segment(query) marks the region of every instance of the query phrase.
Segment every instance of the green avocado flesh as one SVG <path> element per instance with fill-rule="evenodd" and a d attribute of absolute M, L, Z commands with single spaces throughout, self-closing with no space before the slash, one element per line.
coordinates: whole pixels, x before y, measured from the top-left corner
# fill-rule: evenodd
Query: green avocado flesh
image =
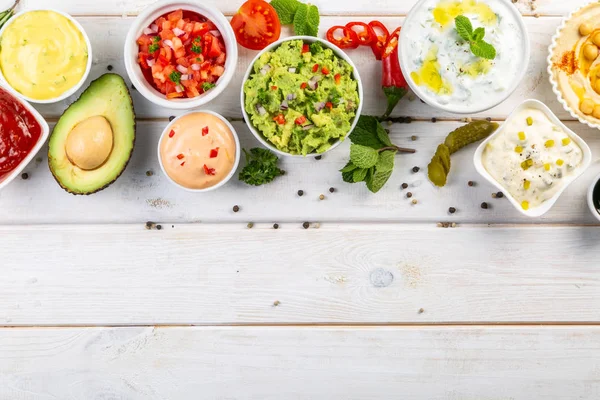
<path fill-rule="evenodd" d="M 60 118 L 53 130 L 49 140 L 48 159 L 50 170 L 57 181 L 65 190 L 73 194 L 91 194 L 105 188 L 117 179 L 125 168 L 131 156 L 135 140 L 135 114 L 131 98 L 127 86 L 122 77 L 116 74 L 105 74 L 90 84 L 77 101 L 70 105 Z M 83 170 L 69 160 L 66 150 L 66 142 L 69 135 L 75 126 L 81 122 L 96 116 L 104 117 L 108 122 L 112 130 L 113 140 L 112 150 L 103 164 L 92 170 Z"/>

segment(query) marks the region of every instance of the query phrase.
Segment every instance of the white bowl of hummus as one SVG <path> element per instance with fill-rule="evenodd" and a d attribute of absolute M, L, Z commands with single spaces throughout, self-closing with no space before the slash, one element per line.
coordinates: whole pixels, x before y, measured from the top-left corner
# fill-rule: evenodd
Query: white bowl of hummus
<path fill-rule="evenodd" d="M 92 62 L 92 47 L 85 30 L 73 17 L 60 11 L 51 9 L 37 9 L 16 13 L 0 30 L 0 81 L 10 88 L 11 92 L 30 102 L 43 104 L 59 102 L 74 94 L 83 84 L 90 73 Z"/>
<path fill-rule="evenodd" d="M 445 111 L 461 114 L 477 113 L 491 108 L 501 103 L 517 88 L 526 73 L 530 55 L 530 47 L 527 30 L 522 18 L 516 7 L 507 0 L 419 0 L 406 17 L 402 28 L 399 52 L 401 68 L 408 84 L 415 94 L 428 104 Z M 467 17 L 471 23 L 474 33 L 484 33 L 483 40 L 495 48 L 496 53 L 493 59 L 475 56 L 471 49 L 470 41 L 462 39 L 455 26 L 455 18 L 460 15 Z"/>
<path fill-rule="evenodd" d="M 567 187 L 589 167 L 592 155 L 588 145 L 576 134 L 562 123 L 546 105 L 536 100 L 531 99 L 525 101 L 516 108 L 497 131 L 480 144 L 474 155 L 474 163 L 477 171 L 493 185 L 502 191 L 511 203 L 523 214 L 530 217 L 538 217 L 549 211 Z"/>
<path fill-rule="evenodd" d="M 548 49 L 549 53 L 547 61 L 550 80 L 553 90 L 564 109 L 581 122 L 593 128 L 600 128 L 600 59 L 599 55 L 600 39 L 600 2 L 593 2 L 578 9 L 565 18 L 559 26 Z"/>
<path fill-rule="evenodd" d="M 160 166 L 162 171 L 171 183 L 185 190 L 193 192 L 205 192 L 214 190 L 224 185 L 232 178 L 239 164 L 240 156 L 240 145 L 238 136 L 232 125 L 222 116 L 212 111 L 204 110 L 191 112 L 177 117 L 167 125 L 159 140 L 157 152 Z"/>

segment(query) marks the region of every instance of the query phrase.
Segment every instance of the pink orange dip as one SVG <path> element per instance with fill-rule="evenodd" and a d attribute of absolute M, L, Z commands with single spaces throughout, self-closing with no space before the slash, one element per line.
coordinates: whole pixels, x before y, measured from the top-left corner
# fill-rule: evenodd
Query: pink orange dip
<path fill-rule="evenodd" d="M 183 116 L 175 120 L 164 134 L 161 141 L 159 151 L 161 162 L 165 173 L 176 183 L 188 189 L 206 189 L 216 185 L 227 178 L 235 165 L 237 147 L 234 135 L 229 126 L 220 117 L 204 112 L 195 112 Z"/>

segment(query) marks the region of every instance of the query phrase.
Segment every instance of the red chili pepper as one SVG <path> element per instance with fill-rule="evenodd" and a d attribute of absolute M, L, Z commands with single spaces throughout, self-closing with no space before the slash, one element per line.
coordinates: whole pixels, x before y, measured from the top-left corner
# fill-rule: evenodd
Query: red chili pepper
<path fill-rule="evenodd" d="M 303 125 L 307 120 L 305 116 L 303 115 L 297 118 L 296 117 L 295 123 L 298 125 Z"/>
<path fill-rule="evenodd" d="M 377 60 L 381 60 L 382 54 L 387 42 L 390 35 L 388 29 L 381 22 L 377 21 L 371 21 L 368 25 L 372 30 L 375 34 L 376 40 L 371 43 L 371 49 Z M 382 33 L 378 35 L 378 29 Z"/>
<path fill-rule="evenodd" d="M 185 157 L 184 155 L 180 153 L 180 154 L 177 155 L 177 159 L 181 160 L 182 159 Z"/>
<path fill-rule="evenodd" d="M 333 107 L 333 106 L 332 102 L 326 102 L 325 106 L 329 109 L 331 110 Z"/>
<path fill-rule="evenodd" d="M 363 22 L 350 22 L 345 26 L 350 29 L 356 33 L 360 45 L 368 46 L 372 44 L 373 42 L 377 40 L 375 33 L 371 27 L 367 24 Z M 359 31 L 357 31 L 353 28 L 358 27 L 363 28 Z"/>
<path fill-rule="evenodd" d="M 357 34 L 353 30 L 348 28 L 345 26 L 334 26 L 328 30 L 326 34 L 327 40 L 342 49 L 350 48 L 355 49 L 359 46 L 359 40 Z M 342 30 L 343 37 L 337 39 L 334 34 L 339 30 Z"/>
<path fill-rule="evenodd" d="M 341 76 L 338 72 L 338 74 L 335 74 L 334 77 L 335 84 L 338 85 L 341 83 Z"/>
<path fill-rule="evenodd" d="M 216 158 L 218 156 L 219 148 L 219 147 L 214 148 L 216 149 L 211 149 L 210 154 L 210 158 Z"/>
<path fill-rule="evenodd" d="M 382 87 L 387 99 L 387 108 L 385 113 L 381 118 L 387 118 L 391 113 L 399 101 L 408 91 L 408 86 L 400 67 L 398 53 L 398 45 L 401 28 L 398 28 L 390 35 L 382 54 Z"/>
<path fill-rule="evenodd" d="M 205 163 L 203 166 L 204 171 L 206 175 L 211 175 L 211 176 L 215 175 L 215 169 L 213 168 L 209 168 Z"/>
<path fill-rule="evenodd" d="M 306 53 L 310 51 L 310 48 L 308 44 L 303 44 L 302 51 L 302 53 Z"/>
<path fill-rule="evenodd" d="M 204 136 L 208 134 L 209 133 L 209 129 L 208 126 L 204 126 L 206 127 L 202 128 L 202 136 Z"/>
<path fill-rule="evenodd" d="M 180 166 L 184 166 L 185 162 L 185 161 L 181 163 Z"/>
<path fill-rule="evenodd" d="M 283 114 L 280 114 L 275 117 L 272 119 L 276 122 L 281 125 L 285 124 L 285 118 Z"/>
<path fill-rule="evenodd" d="M 319 68 L 319 64 L 314 64 L 312 70 L 313 73 L 316 73 L 317 72 Z"/>
<path fill-rule="evenodd" d="M 321 70 L 322 74 L 327 75 L 330 73 L 330 72 L 328 68 L 324 66 Z"/>
<path fill-rule="evenodd" d="M 171 138 L 175 135 L 175 131 L 173 130 L 171 130 L 169 134 L 170 139 Z"/>
<path fill-rule="evenodd" d="M 277 90 L 278 87 L 274 85 L 272 87 L 271 85 L 271 89 L 274 91 Z"/>
<path fill-rule="evenodd" d="M 301 89 L 305 89 L 307 87 L 307 83 L 305 82 L 303 82 L 300 86 Z"/>

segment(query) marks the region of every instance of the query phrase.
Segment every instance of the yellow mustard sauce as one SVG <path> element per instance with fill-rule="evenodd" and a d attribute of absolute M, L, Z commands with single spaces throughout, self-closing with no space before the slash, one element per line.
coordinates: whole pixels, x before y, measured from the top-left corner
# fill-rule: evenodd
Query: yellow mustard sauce
<path fill-rule="evenodd" d="M 88 60 L 88 49 L 82 32 L 66 17 L 53 11 L 30 11 L 16 18 L 5 30 L 0 40 L 0 68 L 4 77 L 10 86 L 25 96 L 37 100 L 46 100 L 58 97 L 79 83 L 85 72 Z"/>
<path fill-rule="evenodd" d="M 491 26 L 496 24 L 497 20 L 497 17 L 494 11 L 487 5 L 485 3 L 474 0 L 466 0 L 462 1 L 441 1 L 433 10 L 433 15 L 436 22 L 440 24 L 442 28 L 444 28 L 453 23 L 455 18 L 460 15 L 471 14 L 475 14 L 479 16 L 479 20 L 485 25 Z"/>

